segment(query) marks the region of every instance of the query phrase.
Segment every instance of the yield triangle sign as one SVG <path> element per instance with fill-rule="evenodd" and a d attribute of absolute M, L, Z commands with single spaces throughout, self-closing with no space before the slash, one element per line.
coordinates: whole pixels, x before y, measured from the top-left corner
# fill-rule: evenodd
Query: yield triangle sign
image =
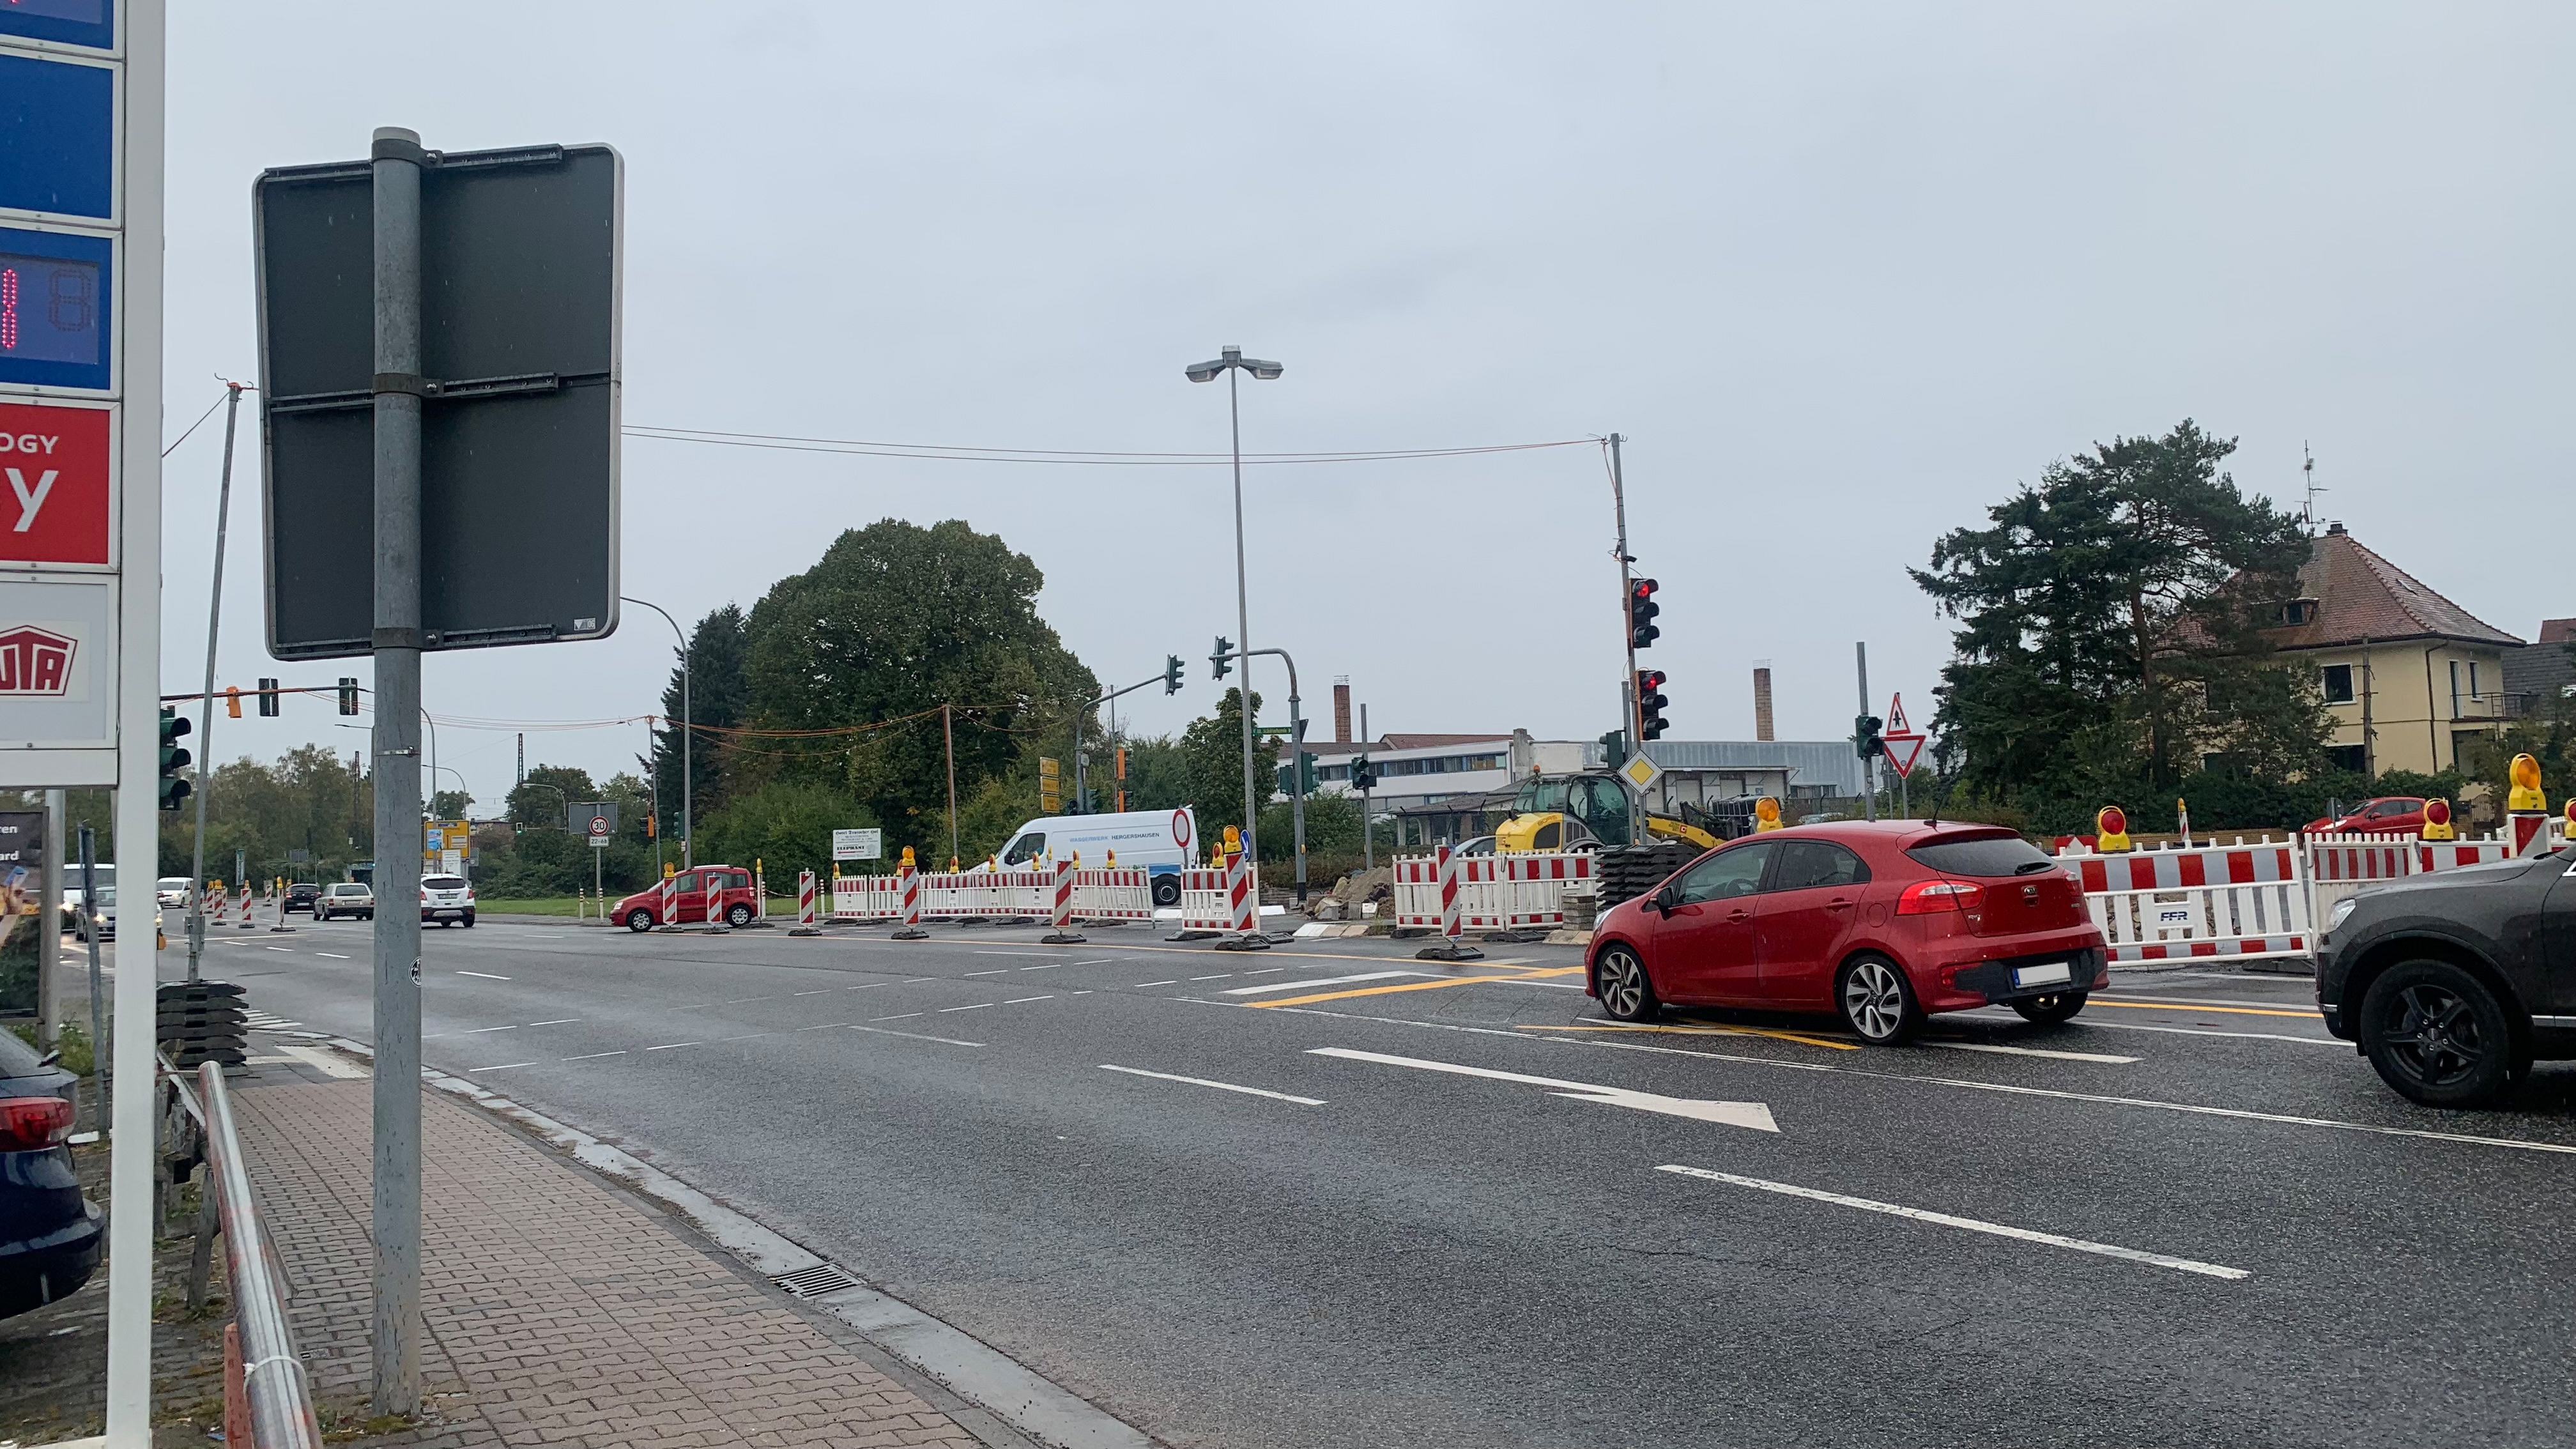
<path fill-rule="evenodd" d="M 1892 769 L 1902 778 L 1908 777 L 1919 758 L 1926 741 L 1926 736 L 1911 733 L 1901 734 L 1888 733 L 1882 736 L 1885 749 L 1885 758 Z"/>

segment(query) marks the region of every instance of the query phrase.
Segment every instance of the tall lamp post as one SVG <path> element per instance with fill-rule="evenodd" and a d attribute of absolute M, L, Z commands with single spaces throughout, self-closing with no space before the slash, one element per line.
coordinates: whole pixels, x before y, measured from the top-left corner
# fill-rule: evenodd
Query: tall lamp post
<path fill-rule="evenodd" d="M 1250 653 L 1243 516 L 1238 373 L 1247 372 L 1259 380 L 1274 380 L 1284 372 L 1280 363 L 1245 358 L 1238 346 L 1223 346 L 1219 359 L 1189 366 L 1184 373 L 1191 382 L 1206 383 L 1223 374 L 1228 380 L 1232 451 L 1233 498 L 1238 584 L 1238 649 Z M 1244 806 L 1243 834 L 1247 856 L 1257 864 L 1254 743 L 1248 658 L 1240 685 Z"/>
<path fill-rule="evenodd" d="M 693 794 L 693 763 L 691 734 L 690 671 L 687 637 L 667 610 L 650 602 L 629 596 L 620 596 L 627 602 L 642 605 L 661 615 L 672 627 L 678 640 L 683 690 L 681 728 L 683 751 L 683 794 L 680 807 L 684 871 L 693 864 L 693 819 L 691 813 Z"/>

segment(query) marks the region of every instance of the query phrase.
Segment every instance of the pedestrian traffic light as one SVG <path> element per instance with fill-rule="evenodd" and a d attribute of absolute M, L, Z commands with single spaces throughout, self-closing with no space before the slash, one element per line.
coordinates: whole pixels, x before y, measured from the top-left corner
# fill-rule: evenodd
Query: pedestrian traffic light
<path fill-rule="evenodd" d="M 1883 720 L 1879 717 L 1864 714 L 1856 717 L 1854 738 L 1857 757 L 1865 761 L 1885 754 L 1886 748 L 1882 736 Z"/>
<path fill-rule="evenodd" d="M 1640 716 L 1640 735 L 1643 740 L 1659 739 L 1665 732 L 1669 724 L 1662 716 L 1662 712 L 1669 702 L 1661 690 L 1667 678 L 1664 670 L 1639 670 L 1635 676 L 1636 694 Z"/>
<path fill-rule="evenodd" d="M 1219 635 L 1214 642 L 1214 649 L 1210 657 L 1213 668 L 1212 678 L 1220 680 L 1228 674 L 1231 667 L 1227 660 L 1233 649 L 1231 642 Z"/>
<path fill-rule="evenodd" d="M 258 680 L 258 714 L 262 717 L 277 717 L 280 713 L 280 681 L 275 678 L 263 677 Z"/>
<path fill-rule="evenodd" d="M 1167 664 L 1164 676 L 1164 681 L 1167 695 L 1176 693 L 1182 687 L 1182 673 L 1183 663 L 1178 656 L 1167 656 Z"/>
<path fill-rule="evenodd" d="M 359 712 L 359 681 L 354 677 L 343 676 L 338 679 L 338 713 L 345 716 L 356 716 Z"/>
<path fill-rule="evenodd" d="M 1660 629 L 1651 621 L 1661 612 L 1653 597 L 1660 587 L 1657 580 L 1642 577 L 1631 582 L 1628 605 L 1630 648 L 1647 649 L 1660 634 Z"/>
<path fill-rule="evenodd" d="M 1313 795 L 1318 793 L 1317 754 L 1300 750 L 1297 755 L 1297 792 L 1301 795 Z"/>
<path fill-rule="evenodd" d="M 190 733 L 191 727 L 188 720 L 178 714 L 174 708 L 162 708 L 159 719 L 158 771 L 158 801 L 160 810 L 176 810 L 192 790 L 189 782 L 177 774 L 192 762 L 191 752 L 175 743 L 180 737 Z"/>
<path fill-rule="evenodd" d="M 1366 754 L 1359 754 L 1352 760 L 1350 768 L 1350 780 L 1353 789 L 1360 792 L 1372 792 L 1377 782 L 1376 767 Z"/>
<path fill-rule="evenodd" d="M 237 687 L 227 686 L 224 691 L 226 700 L 228 718 L 238 719 L 242 717 L 240 693 Z"/>

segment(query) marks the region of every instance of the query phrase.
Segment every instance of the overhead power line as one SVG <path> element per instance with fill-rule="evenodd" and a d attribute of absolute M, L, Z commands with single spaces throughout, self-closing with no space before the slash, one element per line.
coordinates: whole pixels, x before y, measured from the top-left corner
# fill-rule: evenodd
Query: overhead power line
<path fill-rule="evenodd" d="M 964 445 L 940 445 L 629 425 L 621 430 L 626 436 L 651 440 L 759 449 L 949 461 L 1092 466 L 1229 466 L 1233 456 L 1230 452 L 1188 452 L 1021 449 Z M 1532 451 L 1597 444 L 1600 439 L 1588 437 L 1523 443 L 1411 449 L 1363 449 L 1310 452 L 1245 453 L 1242 460 L 1246 466 L 1321 465 L 1396 461 Z"/>

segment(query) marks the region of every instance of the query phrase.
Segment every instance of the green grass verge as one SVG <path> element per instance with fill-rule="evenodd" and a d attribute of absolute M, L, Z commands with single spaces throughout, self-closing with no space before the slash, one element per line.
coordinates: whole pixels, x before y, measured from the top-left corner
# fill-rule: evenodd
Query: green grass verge
<path fill-rule="evenodd" d="M 528 898 L 509 898 L 479 897 L 476 903 L 478 914 L 519 914 L 573 917 L 578 906 L 585 907 L 595 915 L 599 907 L 593 902 L 586 902 L 574 897 Z"/>

